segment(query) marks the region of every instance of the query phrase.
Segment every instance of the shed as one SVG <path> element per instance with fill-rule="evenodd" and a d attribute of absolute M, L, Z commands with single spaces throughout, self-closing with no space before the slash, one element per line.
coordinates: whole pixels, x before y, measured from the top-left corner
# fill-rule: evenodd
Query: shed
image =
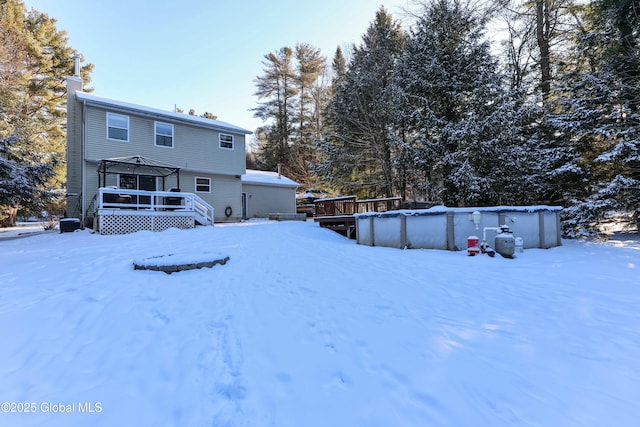
<path fill-rule="evenodd" d="M 267 218 L 271 214 L 275 213 L 292 214 L 296 214 L 296 191 L 299 186 L 297 182 L 275 172 L 251 170 L 247 170 L 245 175 L 242 176 L 242 198 L 243 218 Z"/>

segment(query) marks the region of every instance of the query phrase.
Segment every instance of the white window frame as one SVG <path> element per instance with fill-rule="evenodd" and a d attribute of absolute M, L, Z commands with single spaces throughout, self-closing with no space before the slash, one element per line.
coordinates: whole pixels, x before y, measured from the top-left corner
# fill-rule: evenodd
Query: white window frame
<path fill-rule="evenodd" d="M 129 116 L 110 112 L 106 112 L 106 139 L 109 140 L 123 142 L 129 142 L 130 138 L 130 120 Z M 127 135 L 126 139 L 112 138 L 109 135 L 109 129 L 111 128 L 118 129 L 122 129 L 126 130 L 126 135 Z M 126 128 L 110 125 L 110 117 L 118 118 L 122 119 L 126 119 Z"/>
<path fill-rule="evenodd" d="M 194 179 L 194 188 L 196 193 L 211 193 L 211 187 L 212 181 L 211 183 L 211 178 L 207 177 L 202 177 L 196 176 Z M 198 187 L 200 186 L 207 186 L 208 190 L 207 191 L 199 190 Z M 201 180 L 205 180 L 209 183 L 207 184 L 198 184 L 198 183 L 199 178 Z"/>
<path fill-rule="evenodd" d="M 220 133 L 219 136 L 219 148 L 227 150 L 234 150 L 235 146 L 235 139 L 233 135 Z M 224 141 L 225 144 L 231 144 L 231 147 L 224 147 L 223 144 L 223 137 L 230 138 L 231 138 L 231 141 Z"/>
<path fill-rule="evenodd" d="M 159 121 L 154 121 L 154 144 L 156 147 L 169 148 L 174 148 L 175 142 L 175 129 L 173 124 Z M 171 135 L 166 134 L 158 133 L 158 129 L 157 126 L 158 124 L 170 126 L 171 128 Z M 171 137 L 171 145 L 162 145 L 157 143 L 157 136 L 159 135 L 165 137 Z"/>

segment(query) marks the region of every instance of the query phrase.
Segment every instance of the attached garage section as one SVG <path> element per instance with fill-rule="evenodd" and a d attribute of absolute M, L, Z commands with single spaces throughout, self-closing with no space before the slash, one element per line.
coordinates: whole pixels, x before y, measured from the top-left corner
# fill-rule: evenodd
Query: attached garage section
<path fill-rule="evenodd" d="M 243 218 L 266 218 L 275 213 L 290 214 L 296 214 L 296 191 L 299 186 L 298 183 L 286 177 L 274 172 L 247 170 L 245 175 L 242 176 L 243 208 Z"/>

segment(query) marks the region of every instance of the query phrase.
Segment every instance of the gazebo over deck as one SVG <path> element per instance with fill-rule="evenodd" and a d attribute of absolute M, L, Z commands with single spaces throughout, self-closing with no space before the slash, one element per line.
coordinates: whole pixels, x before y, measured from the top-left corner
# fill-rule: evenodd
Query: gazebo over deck
<path fill-rule="evenodd" d="M 102 159 L 99 164 L 98 171 L 98 178 L 99 187 L 106 187 L 106 176 L 109 174 L 127 174 L 139 176 L 153 176 L 160 177 L 162 181 L 162 191 L 166 191 L 166 177 L 176 174 L 177 189 L 180 185 L 180 168 L 166 163 L 144 157 L 139 156 L 132 156 Z"/>
<path fill-rule="evenodd" d="M 100 161 L 98 169 L 98 192 L 96 198 L 97 205 L 94 228 L 102 234 L 121 234 L 143 230 L 160 231 L 171 227 L 180 228 L 193 228 L 196 223 L 213 226 L 214 208 L 195 194 L 180 192 L 179 167 L 140 156 L 132 156 L 105 159 Z M 120 175 L 119 186 L 107 186 L 107 178 L 109 174 Z M 177 185 L 166 191 L 167 178 L 172 175 L 177 176 L 173 182 Z M 156 181 L 161 182 L 161 190 L 157 189 Z M 123 182 L 124 176 L 128 179 Z"/>

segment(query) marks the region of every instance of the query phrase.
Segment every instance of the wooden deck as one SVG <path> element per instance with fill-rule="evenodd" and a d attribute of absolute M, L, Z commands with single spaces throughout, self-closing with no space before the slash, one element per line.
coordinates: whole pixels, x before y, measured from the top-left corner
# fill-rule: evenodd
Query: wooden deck
<path fill-rule="evenodd" d="M 149 191 L 106 187 L 100 187 L 96 196 L 97 204 L 94 215 L 94 228 L 101 234 L 125 234 L 143 230 L 162 231 L 171 228 L 187 229 L 195 227 L 196 223 L 203 225 L 214 225 L 214 208 L 195 194 L 182 192 Z"/>
<path fill-rule="evenodd" d="M 359 200 L 354 196 L 342 196 L 344 197 L 318 199 L 314 202 L 316 215 L 313 219 L 322 227 L 330 229 L 344 235 L 349 238 L 356 239 L 356 227 L 354 214 L 368 212 L 384 212 L 392 210 L 396 210 L 401 209 L 402 199 L 399 197 Z"/>

